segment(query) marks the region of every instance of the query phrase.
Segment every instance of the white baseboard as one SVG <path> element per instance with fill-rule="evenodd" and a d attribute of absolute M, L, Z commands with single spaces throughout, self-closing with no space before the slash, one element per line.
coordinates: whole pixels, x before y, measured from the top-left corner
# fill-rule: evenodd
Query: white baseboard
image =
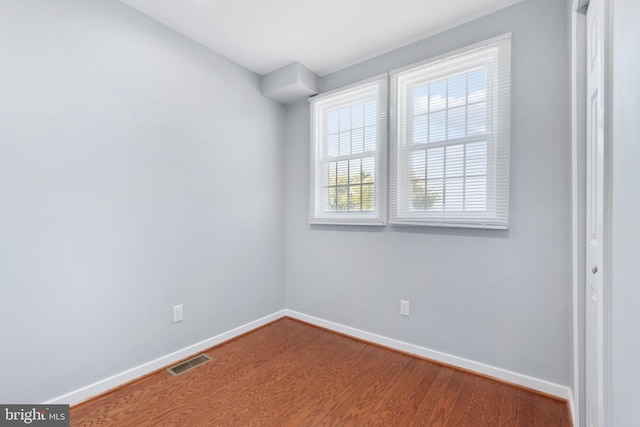
<path fill-rule="evenodd" d="M 285 310 L 286 316 L 363 340 L 404 352 L 472 371 L 525 387 L 563 399 L 570 400 L 572 394 L 570 388 L 550 382 L 471 360 L 389 338 L 311 316 L 291 310 Z"/>
<path fill-rule="evenodd" d="M 202 351 L 229 340 L 280 318 L 287 316 L 296 319 L 346 335 L 369 342 L 472 371 L 568 400 L 572 416 L 574 407 L 572 391 L 567 387 L 539 379 L 434 350 L 364 331 L 308 315 L 292 310 L 284 309 L 231 330 L 207 339 L 156 359 L 45 402 L 45 404 L 65 404 L 74 405 L 112 389 Z"/>
<path fill-rule="evenodd" d="M 140 365 L 102 380 L 55 398 L 44 403 L 45 404 L 65 404 L 74 405 L 95 396 L 122 385 L 128 382 L 157 370 L 202 351 L 236 337 L 285 316 L 285 309 L 274 313 L 231 330 L 207 339 L 151 361 Z"/>

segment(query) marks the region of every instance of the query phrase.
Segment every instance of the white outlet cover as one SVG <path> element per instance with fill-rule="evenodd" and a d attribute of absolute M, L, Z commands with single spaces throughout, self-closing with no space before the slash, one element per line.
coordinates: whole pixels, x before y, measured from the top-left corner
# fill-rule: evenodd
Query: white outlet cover
<path fill-rule="evenodd" d="M 183 305 L 181 304 L 173 307 L 173 322 L 175 323 L 179 322 L 183 320 Z"/>
<path fill-rule="evenodd" d="M 404 316 L 409 316 L 410 310 L 410 305 L 409 301 L 403 300 L 401 300 L 400 303 L 400 314 Z"/>

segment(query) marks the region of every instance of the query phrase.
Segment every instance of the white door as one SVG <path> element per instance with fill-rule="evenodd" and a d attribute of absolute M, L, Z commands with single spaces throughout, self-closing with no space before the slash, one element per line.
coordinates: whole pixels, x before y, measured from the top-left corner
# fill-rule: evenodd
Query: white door
<path fill-rule="evenodd" d="M 586 234 L 586 336 L 586 413 L 588 427 L 604 427 L 604 377 L 605 355 L 603 295 L 604 252 L 603 234 L 604 230 L 604 180 L 605 118 L 604 69 L 605 55 L 604 30 L 605 0 L 590 0 L 587 12 L 587 56 L 586 60 L 587 72 L 587 155 Z"/>

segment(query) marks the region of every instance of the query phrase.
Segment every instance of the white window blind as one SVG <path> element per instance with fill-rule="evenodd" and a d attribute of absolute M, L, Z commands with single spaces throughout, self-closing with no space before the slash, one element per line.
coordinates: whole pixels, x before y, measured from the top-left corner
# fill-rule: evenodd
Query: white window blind
<path fill-rule="evenodd" d="M 440 58 L 409 67 L 391 74 L 391 94 L 392 98 L 389 221 L 392 224 L 470 227 L 508 229 L 510 114 L 510 33 Z"/>
<path fill-rule="evenodd" d="M 385 221 L 386 163 L 387 119 L 387 77 L 383 75 L 371 80 L 311 98 L 311 164 L 309 224 L 350 224 L 383 225 Z"/>

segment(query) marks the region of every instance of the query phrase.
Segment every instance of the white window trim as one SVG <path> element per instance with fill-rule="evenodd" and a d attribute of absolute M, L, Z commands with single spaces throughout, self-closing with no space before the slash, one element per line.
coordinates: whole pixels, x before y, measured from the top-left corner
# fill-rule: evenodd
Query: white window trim
<path fill-rule="evenodd" d="M 510 82 L 510 66 L 511 34 L 509 33 L 467 47 L 390 72 L 391 79 L 390 86 L 390 177 L 389 200 L 389 224 L 394 225 L 416 225 L 496 229 L 508 229 L 508 223 L 510 108 L 510 93 L 502 93 L 507 99 L 506 105 L 497 103 L 497 91 L 491 86 L 491 100 L 487 99 L 488 107 L 487 112 L 495 130 L 487 155 L 493 157 L 493 161 L 488 161 L 487 177 L 488 181 L 488 191 L 496 190 L 498 194 L 490 192 L 487 196 L 487 213 L 469 212 L 453 213 L 441 212 L 410 212 L 407 206 L 408 200 L 408 153 L 415 148 L 404 144 L 405 135 L 399 134 L 399 124 L 407 120 L 397 106 L 401 102 L 405 102 L 404 94 L 398 92 L 398 80 L 403 78 L 411 82 L 410 76 L 419 73 L 421 69 L 429 67 L 428 79 L 436 79 L 440 74 L 447 75 L 455 74 L 457 66 L 466 68 L 474 62 L 473 57 L 477 55 L 477 60 L 480 64 L 486 47 L 499 48 L 497 68 L 506 73 L 506 77 Z M 439 144 L 444 146 L 448 145 L 447 140 L 440 143 L 425 143 L 434 148 Z M 476 136 L 457 140 L 458 143 L 478 139 Z M 495 76 L 491 75 L 487 77 L 491 85 L 495 84 Z M 454 63 L 462 58 L 460 66 Z M 500 126 L 496 126 L 498 118 L 500 115 Z M 490 168 L 497 166 L 498 170 Z M 510 92 L 510 85 L 506 88 Z"/>
<path fill-rule="evenodd" d="M 387 157 L 388 137 L 387 133 L 388 107 L 388 80 L 387 73 L 332 91 L 321 94 L 309 99 L 311 104 L 310 113 L 311 132 L 309 210 L 308 224 L 376 225 L 381 226 L 386 225 L 387 203 Z M 374 154 L 376 170 L 374 184 L 375 207 L 373 211 L 363 212 L 358 211 L 344 212 L 339 211 L 333 212 L 326 210 L 322 201 L 325 193 L 325 186 L 326 180 L 324 167 L 318 167 L 327 161 L 325 142 L 325 130 L 319 123 L 318 116 L 326 113 L 329 107 L 343 104 L 345 99 L 340 96 L 355 93 L 355 99 L 359 98 L 357 93 L 377 84 L 378 98 L 377 121 L 377 137 L 376 150 Z M 339 156 L 341 160 L 352 158 L 363 157 L 358 155 Z"/>

